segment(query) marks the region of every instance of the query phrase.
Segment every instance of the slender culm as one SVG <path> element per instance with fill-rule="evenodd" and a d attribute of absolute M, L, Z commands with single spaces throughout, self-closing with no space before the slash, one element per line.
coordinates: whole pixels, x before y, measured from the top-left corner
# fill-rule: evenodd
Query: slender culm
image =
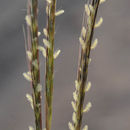
<path fill-rule="evenodd" d="M 54 68 L 54 56 L 53 58 L 54 50 L 54 45 L 55 29 L 55 16 L 56 4 L 56 0 L 49 0 L 51 1 L 47 1 L 47 9 L 46 9 L 48 17 L 47 28 L 47 39 L 50 45 L 47 47 L 46 52 L 46 69 L 45 86 L 45 96 L 46 100 L 45 104 L 46 122 L 46 128 L 47 130 L 51 130 L 52 113 L 52 107 L 53 91 L 53 84 Z"/>
<path fill-rule="evenodd" d="M 41 90 L 42 88 L 40 84 L 40 77 L 39 60 L 38 42 L 38 22 L 37 18 L 38 12 L 38 0 L 28 0 L 28 10 L 26 18 L 25 17 L 27 24 L 28 40 L 27 57 L 28 55 L 29 65 L 30 71 L 26 73 L 24 73 L 24 77 L 28 80 L 31 81 L 33 91 L 32 96 L 28 94 L 26 96 L 28 100 L 31 104 L 31 105 L 34 110 L 35 120 L 35 124 L 36 130 L 42 130 L 42 120 L 41 103 Z M 31 127 L 28 128 L 31 129 Z"/>

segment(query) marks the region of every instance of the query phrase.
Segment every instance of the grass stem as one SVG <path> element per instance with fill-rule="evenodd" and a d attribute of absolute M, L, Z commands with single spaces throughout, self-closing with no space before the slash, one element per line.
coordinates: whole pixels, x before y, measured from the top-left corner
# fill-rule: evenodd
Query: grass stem
<path fill-rule="evenodd" d="M 55 29 L 55 16 L 56 4 L 56 0 L 49 0 L 51 1 L 47 3 L 47 13 L 48 17 L 47 30 L 48 35 L 47 36 L 47 40 L 49 41 L 50 45 L 51 46 L 47 47 L 46 52 L 46 69 L 45 86 L 45 94 L 46 100 L 45 104 L 46 122 L 46 128 L 47 130 L 51 130 L 52 114 L 52 108 L 53 92 L 53 85 L 54 69 L 54 56 L 53 58 L 54 50 L 54 45 Z"/>

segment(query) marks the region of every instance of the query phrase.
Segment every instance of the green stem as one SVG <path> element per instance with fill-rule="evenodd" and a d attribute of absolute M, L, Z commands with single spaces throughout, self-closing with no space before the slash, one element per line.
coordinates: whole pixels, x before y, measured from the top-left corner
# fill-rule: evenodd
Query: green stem
<path fill-rule="evenodd" d="M 97 14 L 97 12 L 100 0 L 93 0 L 92 3 L 92 5 L 94 9 L 94 14 L 90 13 L 91 21 L 91 25 L 87 25 L 87 27 L 90 26 L 90 33 L 87 29 L 86 39 L 85 37 L 84 41 L 86 45 L 84 50 L 83 48 L 81 51 L 81 55 L 79 63 L 79 67 L 77 77 L 77 81 L 80 83 L 78 95 L 78 99 L 76 103 L 77 108 L 76 117 L 77 122 L 74 124 L 75 130 L 80 130 L 81 128 L 82 121 L 83 111 L 83 107 L 85 95 L 85 90 L 84 90 L 86 85 L 88 74 L 88 67 L 90 55 L 91 49 L 91 45 L 93 36 L 95 21 Z"/>
<path fill-rule="evenodd" d="M 54 45 L 55 29 L 55 14 L 56 4 L 56 0 L 52 0 L 50 4 L 48 4 L 48 24 L 47 28 L 48 34 L 48 38 L 47 36 L 49 43 L 50 41 L 50 46 L 51 47 L 47 48 L 46 53 L 46 79 L 45 80 L 46 84 L 45 82 L 46 89 L 45 93 L 46 101 L 46 106 L 45 110 L 46 114 L 46 128 L 47 130 L 51 130 L 52 114 L 52 108 L 53 92 L 53 84 L 54 68 L 54 59 L 53 55 L 54 51 Z"/>

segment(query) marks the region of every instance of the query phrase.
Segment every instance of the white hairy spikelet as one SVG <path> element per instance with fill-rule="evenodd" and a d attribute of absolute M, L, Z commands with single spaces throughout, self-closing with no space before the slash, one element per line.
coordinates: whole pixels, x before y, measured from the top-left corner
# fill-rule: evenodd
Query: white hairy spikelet
<path fill-rule="evenodd" d="M 74 92 L 73 93 L 73 97 L 76 102 L 78 97 L 76 91 Z"/>
<path fill-rule="evenodd" d="M 79 41 L 82 47 L 82 49 L 85 49 L 85 43 L 83 39 L 81 38 L 83 37 L 79 37 Z"/>
<path fill-rule="evenodd" d="M 94 11 L 94 9 L 92 5 L 90 3 L 89 7 L 91 12 L 93 13 Z"/>
<path fill-rule="evenodd" d="M 42 35 L 41 34 L 41 32 L 38 32 L 38 36 Z"/>
<path fill-rule="evenodd" d="M 26 15 L 25 18 L 26 22 L 28 26 L 31 26 L 31 19 L 29 15 Z"/>
<path fill-rule="evenodd" d="M 27 73 L 31 78 L 31 72 L 29 71 Z"/>
<path fill-rule="evenodd" d="M 50 6 L 46 6 L 46 14 L 49 15 L 50 14 L 49 7 Z"/>
<path fill-rule="evenodd" d="M 33 61 L 32 64 L 37 70 L 39 68 L 37 59 Z"/>
<path fill-rule="evenodd" d="M 26 51 L 27 56 L 30 62 L 32 59 L 32 53 L 30 51 Z"/>
<path fill-rule="evenodd" d="M 43 39 L 43 41 L 44 45 L 48 48 L 50 48 L 50 43 L 47 39 Z"/>
<path fill-rule="evenodd" d="M 74 111 L 72 117 L 73 123 L 76 123 L 77 122 L 76 117 L 76 113 Z"/>
<path fill-rule="evenodd" d="M 37 92 L 41 92 L 42 90 L 42 85 L 40 84 L 38 84 L 36 88 Z"/>
<path fill-rule="evenodd" d="M 100 4 L 104 3 L 105 2 L 107 1 L 105 0 L 100 0 Z"/>
<path fill-rule="evenodd" d="M 30 104 L 33 110 L 33 100 L 31 95 L 27 93 L 26 96 L 26 97 Z"/>
<path fill-rule="evenodd" d="M 55 15 L 55 16 L 59 16 L 63 14 L 64 12 L 64 10 L 60 10 L 56 12 Z"/>
<path fill-rule="evenodd" d="M 48 33 L 46 28 L 43 28 L 43 32 L 46 37 L 48 36 Z"/>
<path fill-rule="evenodd" d="M 75 84 L 76 90 L 79 90 L 79 86 L 80 86 L 78 81 L 76 80 L 75 79 Z"/>
<path fill-rule="evenodd" d="M 91 82 L 88 82 L 85 88 L 85 92 L 88 92 L 90 90 L 91 86 Z"/>
<path fill-rule="evenodd" d="M 51 4 L 52 0 L 46 0 L 48 4 Z"/>
<path fill-rule="evenodd" d="M 72 101 L 71 103 L 73 108 L 75 112 L 77 111 L 76 104 L 76 103 Z"/>
<path fill-rule="evenodd" d="M 103 22 L 103 18 L 101 16 L 99 20 L 97 23 L 96 23 L 94 27 L 96 27 L 94 28 L 100 27 Z"/>
<path fill-rule="evenodd" d="M 86 35 L 86 30 L 84 26 L 83 25 L 81 33 L 83 37 L 84 39 Z"/>
<path fill-rule="evenodd" d="M 55 60 L 57 57 L 58 57 L 61 52 L 61 50 L 56 50 L 58 51 L 55 51 L 53 56 Z"/>
<path fill-rule="evenodd" d="M 31 126 L 29 126 L 29 130 L 33 130 L 35 129 Z"/>
<path fill-rule="evenodd" d="M 88 112 L 92 106 L 91 102 L 89 102 L 84 109 L 83 112 Z"/>
<path fill-rule="evenodd" d="M 92 23 L 91 20 L 91 16 L 89 16 L 87 20 L 87 24 L 89 25 L 89 28 Z"/>
<path fill-rule="evenodd" d="M 74 130 L 75 129 L 72 123 L 70 122 L 69 121 L 68 126 L 70 130 Z"/>
<path fill-rule="evenodd" d="M 31 82 L 32 80 L 31 76 L 29 75 L 25 72 L 24 71 L 23 75 L 26 80 Z"/>
<path fill-rule="evenodd" d="M 46 49 L 44 47 L 40 46 L 38 46 L 38 48 L 42 53 L 45 58 L 46 58 Z"/>
<path fill-rule="evenodd" d="M 88 130 L 88 126 L 86 124 L 83 129 L 84 130 Z"/>
<path fill-rule="evenodd" d="M 90 57 L 88 63 L 90 64 L 92 60 Z"/>
<path fill-rule="evenodd" d="M 88 4 L 85 4 L 85 11 L 88 16 L 90 16 L 90 10 Z"/>
<path fill-rule="evenodd" d="M 91 50 L 95 49 L 98 43 L 98 39 L 96 38 L 91 46 Z"/>

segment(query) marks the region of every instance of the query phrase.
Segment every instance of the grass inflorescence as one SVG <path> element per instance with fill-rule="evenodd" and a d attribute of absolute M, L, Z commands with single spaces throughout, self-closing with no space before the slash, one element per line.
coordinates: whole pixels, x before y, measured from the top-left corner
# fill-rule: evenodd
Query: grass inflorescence
<path fill-rule="evenodd" d="M 105 2 L 102 0 L 89 0 L 88 3 L 89 4 L 85 4 L 85 8 L 83 20 L 83 26 L 81 32 L 81 37 L 80 35 L 79 40 L 81 47 L 81 52 L 79 58 L 79 63 L 77 76 L 77 80 L 75 81 L 75 85 L 76 89 L 74 93 L 73 94 L 74 101 L 72 101 L 72 106 L 74 110 L 72 117 L 73 123 L 69 122 L 69 129 L 72 130 L 81 130 L 82 121 L 83 113 L 88 112 L 92 106 L 91 102 L 87 102 L 89 103 L 83 108 L 84 103 L 85 93 L 88 92 L 91 87 L 91 82 L 88 82 L 87 84 L 88 72 L 88 67 L 91 61 L 90 56 L 91 49 L 92 50 L 96 48 L 98 41 L 96 38 L 93 43 L 92 45 L 92 43 L 94 31 L 94 28 L 99 27 L 101 24 L 103 20 L 101 17 L 99 21 L 96 25 L 95 23 L 98 9 L 100 3 Z M 83 130 L 87 130 L 88 128 L 88 126 L 86 124 L 85 126 L 83 129 Z"/>
<path fill-rule="evenodd" d="M 26 52 L 29 63 L 29 72 L 25 73 L 23 73 L 23 75 L 27 80 L 31 82 L 32 87 L 33 91 L 32 95 L 28 94 L 26 94 L 26 96 L 28 100 L 31 104 L 32 109 L 34 110 L 35 120 L 35 124 L 36 130 L 42 130 L 42 121 L 41 98 L 41 91 L 42 87 L 40 83 L 40 77 L 39 60 L 38 42 L 38 22 L 37 18 L 38 12 L 38 0 L 28 0 L 28 9 L 26 17 L 25 17 L 27 25 L 28 39 L 28 44 Z M 31 129 L 31 127 L 28 128 Z"/>
<path fill-rule="evenodd" d="M 54 56 L 53 58 L 54 50 L 54 46 L 55 30 L 55 16 L 56 4 L 56 0 L 47 0 L 47 5 L 46 10 L 48 19 L 46 20 L 48 20 L 47 25 L 47 41 L 49 45 L 47 46 L 46 51 L 46 70 L 45 87 L 45 98 L 46 98 L 45 105 L 46 109 L 45 107 L 46 119 L 46 128 L 47 130 L 51 130 L 52 113 L 52 107 L 53 91 L 53 84 L 54 68 Z"/>
<path fill-rule="evenodd" d="M 41 34 L 41 32 L 38 32 L 38 0 L 28 0 L 27 14 L 25 18 L 27 25 L 27 43 L 26 52 L 28 60 L 29 66 L 29 71 L 25 73 L 23 73 L 23 76 L 31 83 L 33 91 L 32 94 L 26 94 L 27 99 L 30 103 L 31 106 L 34 111 L 35 119 L 35 126 L 36 130 L 42 130 L 42 117 L 41 98 L 42 86 L 40 82 L 39 51 L 41 51 L 46 60 L 46 64 L 45 71 L 46 69 L 45 80 L 45 130 L 51 130 L 52 128 L 52 122 L 53 98 L 53 94 L 54 66 L 54 59 L 56 59 L 60 53 L 62 51 L 58 50 L 54 52 L 55 36 L 55 22 L 56 16 L 58 16 L 64 13 L 64 10 L 62 10 L 56 11 L 56 0 L 46 0 L 47 3 L 46 8 L 47 20 L 47 24 L 46 28 L 43 29 L 43 33 L 45 37 L 43 40 L 44 46 L 40 46 L 38 38 Z M 75 82 L 75 86 L 76 90 L 73 93 L 74 102 L 73 100 L 71 103 L 74 110 L 72 117 L 72 119 L 73 123 L 69 122 L 69 129 L 72 130 L 81 130 L 83 113 L 85 113 L 89 111 L 92 106 L 91 102 L 88 102 L 84 109 L 84 103 L 85 93 L 89 91 L 91 87 L 91 82 L 87 81 L 88 77 L 88 67 L 91 61 L 90 55 L 91 51 L 92 50 L 96 47 L 98 43 L 98 39 L 93 40 L 94 29 L 98 27 L 102 24 L 103 20 L 102 16 L 96 24 L 96 21 L 95 23 L 99 5 L 105 1 L 106 0 L 88 0 L 88 2 L 85 6 L 83 18 L 83 23 L 81 31 L 81 34 L 79 38 L 80 45 L 79 62 L 78 70 L 77 74 L 77 78 Z M 85 125 L 83 129 L 83 130 L 87 130 L 89 126 Z M 29 126 L 29 130 L 34 130 L 33 126 Z"/>

